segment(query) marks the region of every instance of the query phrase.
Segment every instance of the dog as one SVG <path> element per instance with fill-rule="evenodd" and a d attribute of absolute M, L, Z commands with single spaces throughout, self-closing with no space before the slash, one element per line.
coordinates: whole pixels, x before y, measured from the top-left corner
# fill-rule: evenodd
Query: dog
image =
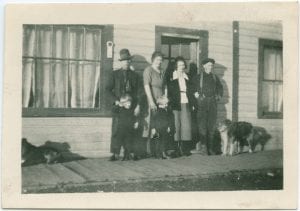
<path fill-rule="evenodd" d="M 218 131 L 220 132 L 222 144 L 222 155 L 226 155 L 228 154 L 232 156 L 237 148 L 238 153 L 242 152 L 243 150 L 243 146 L 248 144 L 249 148 L 249 153 L 252 153 L 253 148 L 252 145 L 254 132 L 252 124 L 248 122 L 233 122 L 227 119 L 225 120 L 220 122 L 218 126 Z"/>
<path fill-rule="evenodd" d="M 253 129 L 253 134 L 251 143 L 252 151 L 255 151 L 255 147 L 259 144 L 261 147 L 261 149 L 259 150 L 263 151 L 266 143 L 272 136 L 267 132 L 265 128 L 257 126 L 254 126 Z"/>
<path fill-rule="evenodd" d="M 22 147 L 21 151 L 22 162 L 22 166 L 26 166 L 38 164 L 42 163 L 51 164 L 56 163 L 60 160 L 61 156 L 61 153 L 55 149 L 47 146 L 36 146 L 28 142 L 26 138 L 22 138 Z"/>

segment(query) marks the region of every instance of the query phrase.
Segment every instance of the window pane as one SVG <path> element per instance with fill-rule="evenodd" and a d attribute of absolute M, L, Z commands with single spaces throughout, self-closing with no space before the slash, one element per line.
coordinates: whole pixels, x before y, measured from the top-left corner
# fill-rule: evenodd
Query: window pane
<path fill-rule="evenodd" d="M 70 65 L 70 78 L 69 76 L 71 91 L 71 108 L 95 108 L 97 95 L 99 87 L 100 69 L 100 62 L 71 62 Z"/>
<path fill-rule="evenodd" d="M 180 47 L 181 47 L 180 56 L 182 56 L 187 60 L 191 59 L 190 58 L 190 50 L 191 52 L 190 48 L 190 44 L 181 44 Z"/>
<path fill-rule="evenodd" d="M 68 106 L 68 65 L 67 61 L 55 60 L 57 61 L 52 61 L 52 69 L 50 73 L 50 80 L 49 78 L 50 86 L 50 98 L 49 107 L 56 108 L 67 108 Z"/>
<path fill-rule="evenodd" d="M 70 31 L 70 58 L 77 59 L 85 59 L 83 58 L 84 50 L 84 32 L 83 28 L 77 28 L 79 29 L 74 28 L 71 28 Z"/>
<path fill-rule="evenodd" d="M 37 52 L 36 56 L 39 57 L 52 57 L 51 53 L 52 49 L 52 27 L 50 26 L 37 26 L 37 32 L 36 30 L 37 38 Z"/>
<path fill-rule="evenodd" d="M 276 71 L 275 76 L 276 74 L 276 80 L 283 80 L 283 69 L 282 54 L 282 50 L 277 50 L 276 59 Z"/>
<path fill-rule="evenodd" d="M 49 108 L 50 96 L 50 83 L 51 65 L 51 61 L 47 59 L 38 59 L 36 62 L 35 81 L 35 97 L 34 95 L 35 101 L 35 107 L 45 108 Z"/>
<path fill-rule="evenodd" d="M 271 80 L 282 80 L 282 51 L 278 49 L 270 48 L 265 48 L 264 51 L 264 79 Z"/>
<path fill-rule="evenodd" d="M 171 47 L 171 53 L 170 57 L 175 58 L 180 55 L 180 44 L 172 44 Z"/>
<path fill-rule="evenodd" d="M 100 30 L 86 30 L 86 45 L 85 49 L 86 53 L 86 59 L 93 60 L 98 60 L 100 59 L 100 55 L 99 57 L 101 51 L 100 42 L 101 39 L 100 34 Z"/>
<path fill-rule="evenodd" d="M 53 50 L 53 57 L 56 58 L 68 58 L 68 31 L 66 27 L 54 27 Z"/>
<path fill-rule="evenodd" d="M 168 58 L 169 56 L 169 45 L 167 44 L 162 44 L 161 47 L 161 52 L 162 52 L 164 56 Z"/>
<path fill-rule="evenodd" d="M 22 78 L 22 107 L 26 107 L 24 108 L 31 107 L 32 105 L 32 91 L 34 68 L 34 59 L 23 59 Z"/>
<path fill-rule="evenodd" d="M 34 56 L 35 46 L 35 27 L 31 25 L 25 25 L 23 28 L 23 56 Z"/>
<path fill-rule="evenodd" d="M 283 98 L 282 87 L 282 83 L 276 82 L 263 82 L 262 87 L 262 107 L 264 112 L 282 112 L 283 106 Z"/>

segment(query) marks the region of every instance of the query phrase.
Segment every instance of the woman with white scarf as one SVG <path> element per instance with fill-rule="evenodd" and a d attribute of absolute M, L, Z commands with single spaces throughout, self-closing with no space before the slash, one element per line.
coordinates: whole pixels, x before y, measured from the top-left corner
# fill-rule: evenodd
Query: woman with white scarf
<path fill-rule="evenodd" d="M 183 57 L 177 57 L 175 60 L 175 68 L 168 74 L 169 76 L 167 80 L 168 93 L 168 97 L 170 101 L 169 105 L 173 111 L 175 119 L 175 125 L 176 131 L 174 137 L 175 143 L 176 141 L 180 153 L 187 156 L 190 155 L 191 146 L 192 142 L 191 111 L 194 105 L 193 102 L 193 96 L 191 92 L 191 85 L 190 80 L 186 72 L 187 65 Z"/>

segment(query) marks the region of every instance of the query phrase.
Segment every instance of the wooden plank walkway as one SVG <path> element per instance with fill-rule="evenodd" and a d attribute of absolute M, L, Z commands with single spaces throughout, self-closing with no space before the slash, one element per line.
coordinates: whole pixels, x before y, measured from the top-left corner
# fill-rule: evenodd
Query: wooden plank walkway
<path fill-rule="evenodd" d="M 251 154 L 246 153 L 236 156 L 231 157 L 215 156 L 203 156 L 196 154 L 190 156 L 167 160 L 161 160 L 149 158 L 138 161 L 119 161 L 111 162 L 104 158 L 79 160 L 75 161 L 50 165 L 43 164 L 32 166 L 22 167 L 22 189 L 37 189 L 50 187 L 54 187 L 58 185 L 75 185 L 97 183 L 104 183 L 116 181 L 153 180 L 164 178 L 164 179 L 177 177 L 206 176 L 217 174 L 225 174 L 234 171 L 249 171 L 253 170 L 283 168 L 283 157 L 281 149 L 276 151 L 270 151 L 258 152 Z"/>

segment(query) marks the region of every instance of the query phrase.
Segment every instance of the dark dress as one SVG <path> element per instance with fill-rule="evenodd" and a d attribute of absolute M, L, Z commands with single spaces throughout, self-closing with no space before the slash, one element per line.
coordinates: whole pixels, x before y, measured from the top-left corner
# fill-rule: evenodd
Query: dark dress
<path fill-rule="evenodd" d="M 154 112 L 151 118 L 151 129 L 153 128 L 157 131 L 157 136 L 155 137 L 156 141 L 155 145 L 156 151 L 156 156 L 158 157 L 162 156 L 162 153 L 168 151 L 166 150 L 174 149 L 174 142 L 173 144 L 175 129 L 175 123 L 174 116 L 171 109 L 167 108 L 157 108 L 159 109 L 155 112 Z M 170 128 L 170 131 L 168 131 L 168 128 Z"/>
<path fill-rule="evenodd" d="M 136 106 L 139 102 L 139 94 L 141 90 L 141 85 L 140 80 L 138 74 L 131 70 L 127 70 L 119 69 L 114 71 L 113 71 L 109 79 L 108 86 L 107 84 L 106 90 L 109 95 L 111 99 L 110 99 L 112 103 L 112 106 L 115 101 L 119 100 L 121 96 L 125 94 L 129 94 L 133 99 L 132 104 L 132 108 L 135 108 Z M 116 133 L 118 125 L 118 119 L 113 116 L 112 123 L 111 147 L 110 149 L 112 153 L 117 154 L 119 154 L 121 148 L 118 142 L 118 140 L 116 140 Z"/>

